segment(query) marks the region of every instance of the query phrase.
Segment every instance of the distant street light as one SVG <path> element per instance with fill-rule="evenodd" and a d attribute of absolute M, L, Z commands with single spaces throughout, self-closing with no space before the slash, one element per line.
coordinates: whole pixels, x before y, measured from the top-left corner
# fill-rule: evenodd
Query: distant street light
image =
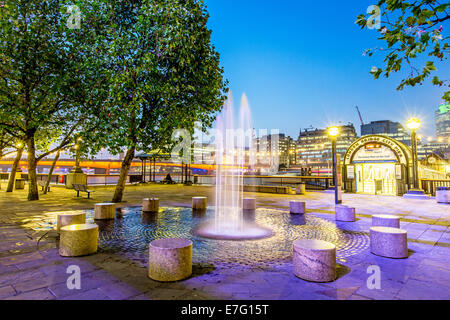
<path fill-rule="evenodd" d="M 338 183 L 337 160 L 336 143 L 337 137 L 339 134 L 339 128 L 337 127 L 329 127 L 327 131 L 332 143 L 332 148 L 333 170 L 333 181 L 335 192 L 335 204 L 340 204 L 342 201 L 339 196 Z"/>
<path fill-rule="evenodd" d="M 80 145 L 82 141 L 83 141 L 81 137 L 80 137 L 76 139 L 77 143 L 77 144 L 74 145 L 73 148 L 76 152 L 75 157 L 75 165 L 71 172 L 72 173 L 83 173 L 83 172 L 80 166 Z"/>
<path fill-rule="evenodd" d="M 411 142 L 413 166 L 413 189 L 418 190 L 419 188 L 418 166 L 417 153 L 417 135 L 416 131 L 420 128 L 421 124 L 420 120 L 417 118 L 413 117 L 407 120 L 406 126 L 410 131 L 411 129 Z"/>

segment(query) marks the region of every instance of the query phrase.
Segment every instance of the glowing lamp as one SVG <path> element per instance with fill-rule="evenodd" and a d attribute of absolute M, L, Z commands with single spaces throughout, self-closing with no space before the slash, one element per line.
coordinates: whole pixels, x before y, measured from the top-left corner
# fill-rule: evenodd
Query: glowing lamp
<path fill-rule="evenodd" d="M 337 127 L 330 127 L 328 130 L 328 135 L 332 137 L 336 137 L 339 133 L 339 128 Z"/>
<path fill-rule="evenodd" d="M 407 128 L 412 131 L 415 131 L 420 127 L 421 123 L 419 119 L 414 117 L 408 120 L 406 124 Z"/>

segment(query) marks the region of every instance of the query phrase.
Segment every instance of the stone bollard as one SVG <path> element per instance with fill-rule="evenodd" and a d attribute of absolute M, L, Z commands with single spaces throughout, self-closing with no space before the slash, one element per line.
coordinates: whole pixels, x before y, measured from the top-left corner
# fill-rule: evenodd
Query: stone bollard
<path fill-rule="evenodd" d="M 256 199 L 254 198 L 247 198 L 243 199 L 243 210 L 256 210 Z"/>
<path fill-rule="evenodd" d="M 317 282 L 326 282 L 335 281 L 336 277 L 336 248 L 334 244 L 325 241 L 312 239 L 301 239 L 303 240 L 298 240 L 293 243 L 293 267 L 295 276 L 308 281 Z"/>
<path fill-rule="evenodd" d="M 145 212 L 159 212 L 159 199 L 157 198 L 145 198 L 147 199 L 143 199 L 143 206 L 142 211 Z"/>
<path fill-rule="evenodd" d="M 349 222 L 355 222 L 356 220 L 355 208 L 353 208 L 343 205 L 336 205 L 335 208 L 335 217 L 336 221 Z"/>
<path fill-rule="evenodd" d="M 187 278 L 192 275 L 192 251 L 193 245 L 192 241 L 185 239 L 161 239 L 152 241 L 149 246 L 149 256 L 148 275 L 151 279 L 162 282 L 170 282 L 179 281 Z"/>
<path fill-rule="evenodd" d="M 200 210 L 200 211 L 208 209 L 207 208 L 207 198 L 205 197 L 193 197 L 192 200 L 192 209 L 195 210 Z"/>
<path fill-rule="evenodd" d="M 86 214 L 84 213 L 80 213 L 69 212 L 65 213 L 62 213 L 57 215 L 57 231 L 59 234 L 61 227 L 72 225 L 75 224 L 85 224 L 86 220 Z"/>
<path fill-rule="evenodd" d="M 115 218 L 115 204 L 113 203 L 101 203 L 95 205 L 94 218 L 96 220 L 111 220 Z"/>
<path fill-rule="evenodd" d="M 98 240 L 99 230 L 97 224 L 74 224 L 76 225 L 65 226 L 60 229 L 60 233 L 59 254 L 64 257 L 75 257 L 89 255 L 97 252 L 98 244 Z"/>
<path fill-rule="evenodd" d="M 400 228 L 400 217 L 391 215 L 373 215 L 372 218 L 372 226 L 374 227 L 378 226 L 385 227 Z"/>
<path fill-rule="evenodd" d="M 407 231 L 402 229 L 387 227 L 370 227 L 370 241 L 371 251 L 373 254 L 389 258 L 395 258 L 399 259 L 408 257 L 407 238 Z"/>
<path fill-rule="evenodd" d="M 437 203 L 441 203 L 448 204 L 450 203 L 450 187 L 437 187 L 436 192 L 436 199 Z"/>
<path fill-rule="evenodd" d="M 302 214 L 306 213 L 306 204 L 305 202 L 297 201 L 290 201 L 290 213 L 293 214 Z"/>
<path fill-rule="evenodd" d="M 298 184 L 297 183 L 296 192 L 297 194 L 301 194 L 302 195 L 306 193 L 306 184 L 302 183 Z"/>

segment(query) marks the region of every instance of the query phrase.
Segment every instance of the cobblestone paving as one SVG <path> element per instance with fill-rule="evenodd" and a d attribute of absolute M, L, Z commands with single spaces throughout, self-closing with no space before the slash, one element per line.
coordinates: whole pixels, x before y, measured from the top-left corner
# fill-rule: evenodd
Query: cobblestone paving
<path fill-rule="evenodd" d="M 332 195 L 319 192 L 312 192 L 305 196 L 295 196 L 260 194 L 246 194 L 257 198 L 258 207 L 277 209 L 275 210 L 258 209 L 257 220 L 265 223 L 276 220 L 275 226 L 309 230 L 302 235 L 311 235 L 309 227 L 330 232 L 318 233 L 318 237 L 327 235 L 332 242 L 337 241 L 346 235 L 357 235 L 356 239 L 367 239 L 371 215 L 380 213 L 395 214 L 402 216 L 401 226 L 408 231 L 409 258 L 398 260 L 383 258 L 371 254 L 364 240 L 350 250 L 344 245 L 338 253 L 338 278 L 335 282 L 322 284 L 310 283 L 297 278 L 292 274 L 292 265 L 286 250 L 283 254 L 269 245 L 253 249 L 261 251 L 259 258 L 230 260 L 228 254 L 221 259 L 194 258 L 194 274 L 190 279 L 175 283 L 158 283 L 148 278 L 145 263 L 145 252 L 141 250 L 117 250 L 113 247 L 101 249 L 99 254 L 81 258 L 63 258 L 58 255 L 56 234 L 50 229 L 48 224 L 58 211 L 92 210 L 93 204 L 109 200 L 112 194 L 112 188 L 97 188 L 92 200 L 75 198 L 74 191 L 56 187 L 38 202 L 26 202 L 26 193 L 22 191 L 6 194 L 3 188 L 0 192 L 0 299 L 87 299 L 92 300 L 115 299 L 298 299 L 450 299 L 450 206 L 436 204 L 434 200 L 407 200 L 396 197 L 373 196 L 344 194 L 344 202 L 355 207 L 358 214 L 358 221 L 354 223 L 335 223 L 332 208 Z M 155 196 L 160 197 L 162 206 L 189 206 L 191 197 L 195 195 L 206 195 L 212 199 L 212 189 L 204 187 L 150 186 L 128 187 L 125 197 L 127 202 L 122 204 L 125 224 L 127 213 L 130 220 L 127 230 L 139 229 L 132 234 L 138 235 L 136 242 L 142 241 L 145 223 L 136 223 L 137 215 L 128 207 L 138 205 L 142 197 Z M 307 201 L 306 225 L 295 224 L 285 210 L 291 199 Z M 381 290 L 371 290 L 367 288 L 367 267 L 377 264 L 381 269 Z M 68 276 L 67 267 L 71 265 L 78 265 L 81 270 L 81 290 L 69 290 L 66 283 Z M 187 215 L 188 209 L 170 209 L 165 217 L 170 221 L 176 214 Z M 261 263 L 268 256 L 279 257 L 268 263 Z M 258 240 L 252 244 L 272 240 Z M 240 249 L 246 251 L 245 243 Z"/>

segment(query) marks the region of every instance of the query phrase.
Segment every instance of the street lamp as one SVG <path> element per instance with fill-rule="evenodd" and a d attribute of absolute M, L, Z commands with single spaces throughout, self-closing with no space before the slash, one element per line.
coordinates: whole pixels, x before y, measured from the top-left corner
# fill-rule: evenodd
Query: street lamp
<path fill-rule="evenodd" d="M 337 160 L 336 143 L 337 137 L 339 134 L 339 128 L 337 127 L 329 127 L 327 131 L 332 143 L 332 148 L 333 170 L 333 182 L 335 190 L 335 204 L 339 204 L 343 202 L 340 200 L 338 186 L 338 178 L 337 165 L 338 167 Z"/>
<path fill-rule="evenodd" d="M 411 145 L 412 151 L 413 173 L 413 189 L 418 190 L 419 188 L 418 168 L 417 151 L 417 135 L 416 131 L 420 128 L 421 123 L 419 119 L 414 117 L 411 118 L 407 120 L 406 126 L 410 131 L 411 129 Z"/>
<path fill-rule="evenodd" d="M 75 156 L 75 165 L 71 172 L 72 173 L 83 173 L 83 172 L 80 166 L 80 145 L 82 141 L 83 141 L 81 137 L 78 137 L 76 140 L 77 143 L 75 144 L 73 148 L 74 148 L 76 153 Z"/>

